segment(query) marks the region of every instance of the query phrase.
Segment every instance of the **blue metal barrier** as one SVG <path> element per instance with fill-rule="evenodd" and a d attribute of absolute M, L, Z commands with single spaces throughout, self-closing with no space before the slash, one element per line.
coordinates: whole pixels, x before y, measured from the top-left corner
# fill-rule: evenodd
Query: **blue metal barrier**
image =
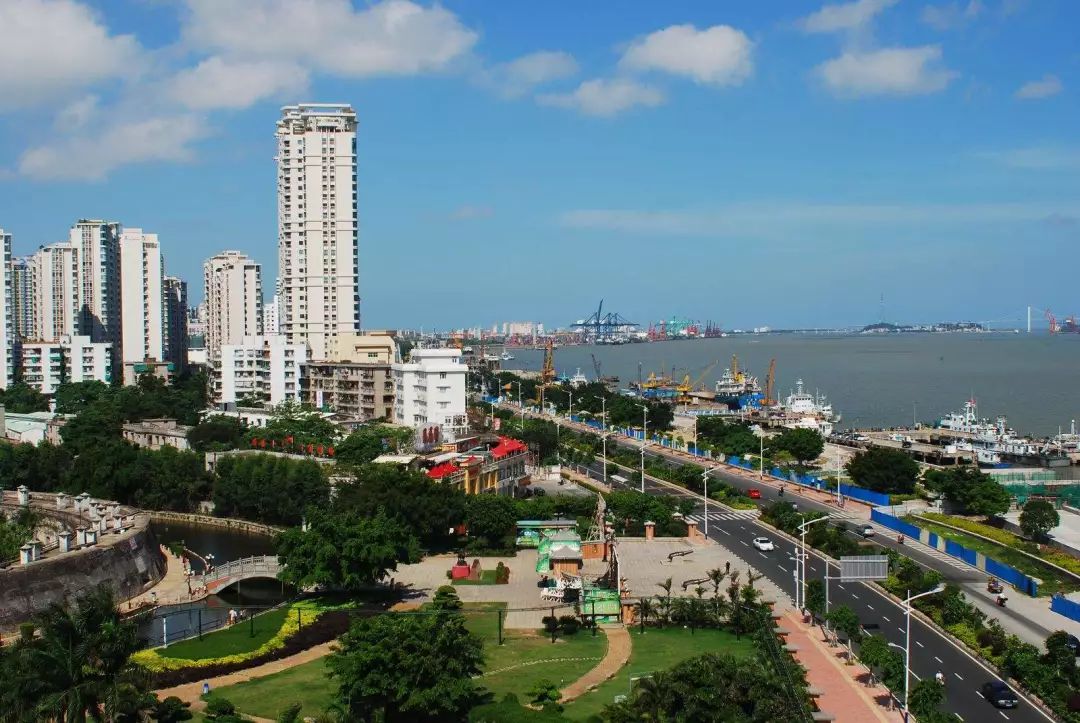
<path fill-rule="evenodd" d="M 1058 594 L 1052 597 L 1051 604 L 1051 610 L 1068 618 L 1075 621 L 1080 621 L 1080 603 L 1070 600 L 1062 595 Z"/>

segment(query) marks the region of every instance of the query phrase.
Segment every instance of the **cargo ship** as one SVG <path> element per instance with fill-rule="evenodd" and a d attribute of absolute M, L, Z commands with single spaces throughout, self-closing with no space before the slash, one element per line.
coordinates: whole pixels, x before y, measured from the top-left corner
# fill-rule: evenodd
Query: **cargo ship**
<path fill-rule="evenodd" d="M 762 391 L 758 379 L 746 370 L 740 370 L 737 359 L 733 356 L 731 366 L 725 369 L 719 380 L 715 383 L 714 392 L 716 401 L 727 406 L 732 410 L 753 409 L 760 408 L 765 396 Z"/>

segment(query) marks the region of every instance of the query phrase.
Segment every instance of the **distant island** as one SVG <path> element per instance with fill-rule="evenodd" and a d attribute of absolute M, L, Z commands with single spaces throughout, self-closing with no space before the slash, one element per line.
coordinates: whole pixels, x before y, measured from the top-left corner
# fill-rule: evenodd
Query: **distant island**
<path fill-rule="evenodd" d="M 943 333 L 979 333 L 988 331 L 984 324 L 973 322 L 944 322 L 919 325 L 895 324 L 884 322 L 880 322 L 862 327 L 859 333 L 866 334 L 880 334 L 926 332 Z"/>

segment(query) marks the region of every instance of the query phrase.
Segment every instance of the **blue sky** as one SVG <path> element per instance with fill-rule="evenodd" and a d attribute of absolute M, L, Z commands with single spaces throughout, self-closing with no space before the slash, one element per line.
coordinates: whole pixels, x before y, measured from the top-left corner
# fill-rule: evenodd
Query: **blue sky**
<path fill-rule="evenodd" d="M 855 2 L 510 3 L 313 0 L 5 0 L 0 12 L 0 226 L 14 234 L 16 254 L 63 238 L 78 217 L 105 217 L 160 234 L 168 272 L 188 279 L 193 299 L 201 298 L 201 260 L 226 247 L 246 251 L 262 262 L 266 289 L 276 277 L 276 212 L 273 129 L 280 105 L 304 101 L 352 103 L 359 115 L 360 248 L 362 311 L 365 327 L 447 327 L 519 319 L 565 324 L 592 311 L 599 300 L 637 322 L 678 315 L 740 327 L 862 324 L 877 321 L 881 294 L 891 321 L 1020 319 L 1029 304 L 1064 314 L 1080 310 L 1076 279 L 1080 233 L 1080 7 L 1068 0 L 859 0 Z"/>

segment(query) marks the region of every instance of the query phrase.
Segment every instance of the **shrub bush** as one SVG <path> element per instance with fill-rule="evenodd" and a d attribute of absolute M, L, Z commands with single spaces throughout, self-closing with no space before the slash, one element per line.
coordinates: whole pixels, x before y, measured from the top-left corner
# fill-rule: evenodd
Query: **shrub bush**
<path fill-rule="evenodd" d="M 581 626 L 579 619 L 573 615 L 566 615 L 559 617 L 558 622 L 559 626 L 564 634 L 569 635 L 573 635 L 577 633 Z"/>

